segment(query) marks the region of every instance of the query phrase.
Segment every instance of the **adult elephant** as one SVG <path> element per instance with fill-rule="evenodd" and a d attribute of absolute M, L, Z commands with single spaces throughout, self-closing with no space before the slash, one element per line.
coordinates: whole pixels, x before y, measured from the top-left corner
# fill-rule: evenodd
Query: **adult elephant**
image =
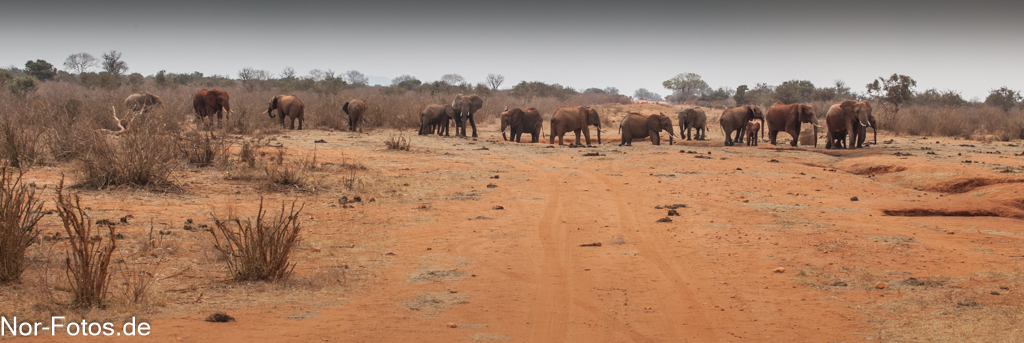
<path fill-rule="evenodd" d="M 827 126 L 826 135 L 827 140 L 825 149 L 841 148 L 835 144 L 839 135 L 849 136 L 849 143 L 845 145 L 848 149 L 861 148 L 857 141 L 862 133 L 866 135 L 866 127 L 870 126 L 871 106 L 866 101 L 862 102 L 858 102 L 853 100 L 848 100 L 835 104 L 830 107 L 826 115 L 826 122 Z"/>
<path fill-rule="evenodd" d="M 296 129 L 295 125 L 295 121 L 298 120 L 298 130 L 302 130 L 304 119 L 304 104 L 297 96 L 291 95 L 278 95 L 270 100 L 267 112 L 270 118 L 275 118 L 274 110 L 278 110 L 280 113 L 279 121 L 283 127 L 285 124 L 286 116 L 290 122 L 289 129 Z"/>
<path fill-rule="evenodd" d="M 873 144 L 877 144 L 877 125 L 876 118 L 869 111 L 868 118 L 868 122 L 873 131 Z M 866 127 L 862 127 L 859 133 L 857 143 L 857 147 L 862 149 L 862 145 L 866 138 Z M 864 101 L 865 104 L 870 107 L 870 104 L 867 103 L 867 101 Z"/>
<path fill-rule="evenodd" d="M 760 107 L 751 105 L 742 106 L 727 108 L 722 114 L 720 118 L 720 123 L 725 133 L 725 145 L 728 146 L 743 142 L 743 133 L 748 122 L 755 119 L 760 119 L 763 127 L 765 119 L 764 115 Z M 736 138 L 731 137 L 734 130 L 736 133 Z"/>
<path fill-rule="evenodd" d="M 769 133 L 769 140 L 772 145 L 777 145 L 776 140 L 778 133 L 782 131 L 789 133 L 792 137 L 791 146 L 797 146 L 799 139 L 801 128 L 801 123 L 809 123 L 817 126 L 817 120 L 815 116 L 814 110 L 811 105 L 796 103 L 787 105 L 780 102 L 775 102 L 769 109 L 765 116 Z"/>
<path fill-rule="evenodd" d="M 162 100 L 156 95 L 149 93 L 136 93 L 128 96 L 125 101 L 126 108 L 131 112 L 135 112 L 139 111 L 146 112 L 151 108 L 157 106 L 162 106 Z"/>
<path fill-rule="evenodd" d="M 433 128 L 437 127 L 437 134 L 440 136 L 443 130 L 444 136 L 449 136 L 449 120 L 453 119 L 457 114 L 456 110 L 450 105 L 431 104 L 421 108 L 420 115 L 421 126 L 420 126 L 419 135 L 433 134 Z"/>
<path fill-rule="evenodd" d="M 536 108 L 529 108 L 525 110 L 518 108 L 509 109 L 507 106 L 501 115 L 501 130 L 503 139 L 510 140 L 520 143 L 522 134 L 527 133 L 531 134 L 531 142 L 535 143 L 539 142 L 541 127 L 542 129 L 543 118 Z M 511 134 L 511 139 L 507 138 L 505 134 L 506 129 L 510 130 Z"/>
<path fill-rule="evenodd" d="M 361 133 L 363 129 L 359 128 L 359 124 L 365 111 L 366 107 L 362 101 L 357 99 L 353 99 L 342 106 L 342 110 L 348 115 L 349 131 L 356 131 L 357 129 Z"/>
<path fill-rule="evenodd" d="M 193 100 L 193 108 L 201 122 L 207 117 L 211 117 L 211 123 L 213 114 L 217 115 L 218 128 L 221 124 L 222 115 L 226 120 L 230 121 L 230 113 L 229 94 L 225 91 L 214 89 L 210 90 L 203 89 L 195 93 Z"/>
<path fill-rule="evenodd" d="M 563 139 L 565 134 L 571 131 L 575 133 L 576 137 L 575 145 L 580 145 L 580 141 L 581 131 L 585 139 L 587 146 L 591 145 L 589 126 L 593 125 L 597 127 L 597 138 L 598 144 L 601 144 L 601 125 L 600 118 L 597 111 L 585 106 L 580 106 L 576 107 L 563 107 L 557 108 L 552 117 L 550 124 L 551 135 L 549 144 L 553 144 L 556 136 L 559 141 L 559 145 L 563 145 Z"/>
<path fill-rule="evenodd" d="M 466 136 L 466 120 L 471 124 L 473 130 L 472 137 L 478 137 L 476 123 L 475 125 L 474 113 L 482 107 L 483 101 L 478 95 L 469 95 L 457 94 L 453 101 L 451 106 L 455 108 L 458 113 L 455 119 L 456 132 L 457 136 Z"/>
<path fill-rule="evenodd" d="M 660 131 L 665 130 L 669 135 L 669 145 L 673 145 L 673 140 L 674 134 L 671 119 L 663 114 L 651 115 L 646 116 L 638 113 L 629 113 L 620 123 L 621 139 L 620 146 L 624 145 L 631 146 L 632 139 L 651 137 L 651 141 L 653 145 L 660 145 Z"/>
<path fill-rule="evenodd" d="M 706 140 L 706 127 L 707 117 L 705 113 L 701 108 L 697 107 L 684 110 L 678 113 L 678 123 L 680 130 L 680 138 L 686 137 L 686 140 L 691 140 L 691 129 L 695 129 L 696 133 L 696 140 Z"/>

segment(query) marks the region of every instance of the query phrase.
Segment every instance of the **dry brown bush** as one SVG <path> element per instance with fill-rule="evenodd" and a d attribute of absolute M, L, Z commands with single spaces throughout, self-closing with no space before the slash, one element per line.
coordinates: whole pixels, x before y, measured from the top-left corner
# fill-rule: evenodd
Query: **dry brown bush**
<path fill-rule="evenodd" d="M 408 137 L 401 133 L 396 135 L 392 133 L 385 142 L 385 144 L 389 150 L 401 150 L 408 151 L 410 147 L 410 141 Z"/>
<path fill-rule="evenodd" d="M 1000 109 L 988 106 L 975 105 L 955 108 L 943 107 L 911 106 L 901 109 L 892 122 L 878 124 L 883 128 L 888 129 L 900 134 L 917 135 L 929 135 L 952 136 L 968 138 L 978 134 L 983 135 L 996 135 L 1004 140 L 1024 138 L 1024 125 L 1022 119 L 1024 112 L 1016 108 L 1006 113 Z"/>
<path fill-rule="evenodd" d="M 95 188 L 102 188 L 121 185 L 167 187 L 172 186 L 170 179 L 171 172 L 180 165 L 180 153 L 176 148 L 175 140 L 171 133 L 160 127 L 147 126 L 130 130 L 124 134 L 117 136 L 99 133 L 94 133 L 82 138 L 86 139 L 91 148 L 81 156 L 78 166 L 81 177 L 79 183 L 84 186 Z"/>
<path fill-rule="evenodd" d="M 25 260 L 26 250 L 38 240 L 39 230 L 36 225 L 43 215 L 41 210 L 42 204 L 36 195 L 34 190 L 22 182 L 23 175 L 20 171 L 15 175 L 14 168 L 4 164 L 0 169 L 0 283 L 17 281 L 25 268 Z"/>
<path fill-rule="evenodd" d="M 260 280 L 283 280 L 288 278 L 296 264 L 289 262 L 290 253 L 297 241 L 301 229 L 298 217 L 305 204 L 301 204 L 297 209 L 294 201 L 290 208 L 287 212 L 283 201 L 281 211 L 273 220 L 266 219 L 266 212 L 263 208 L 263 198 L 261 197 L 255 225 L 247 218 L 244 223 L 236 218 L 223 221 L 214 216 L 215 229 L 210 231 L 214 240 L 214 248 L 226 256 L 226 262 L 230 276 L 237 281 Z"/>
<path fill-rule="evenodd" d="M 64 183 L 62 178 L 57 189 L 57 212 L 61 219 L 65 231 L 68 235 L 69 250 L 67 253 L 66 272 L 73 296 L 71 300 L 73 307 L 83 308 L 93 306 L 104 307 L 110 279 L 109 268 L 112 254 L 116 246 L 116 239 L 113 225 L 108 226 L 108 237 L 100 236 L 102 230 L 98 228 L 93 228 L 90 218 L 81 207 L 79 195 L 64 191 Z"/>

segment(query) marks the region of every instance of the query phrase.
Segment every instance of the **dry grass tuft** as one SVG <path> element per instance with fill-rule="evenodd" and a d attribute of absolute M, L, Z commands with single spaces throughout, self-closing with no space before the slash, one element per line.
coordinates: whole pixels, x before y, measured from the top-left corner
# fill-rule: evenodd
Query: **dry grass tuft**
<path fill-rule="evenodd" d="M 15 175 L 11 167 L 4 165 L 0 168 L 0 284 L 19 280 L 21 275 L 25 268 L 26 250 L 38 240 L 39 230 L 36 225 L 43 215 L 41 210 L 43 202 L 39 201 L 34 190 L 27 185 L 22 183 L 22 172 Z"/>
<path fill-rule="evenodd" d="M 266 213 L 263 209 L 263 198 L 261 197 L 255 225 L 248 218 L 244 224 L 238 218 L 222 221 L 214 216 L 215 229 L 210 231 L 214 239 L 214 247 L 226 256 L 226 263 L 231 277 L 237 281 L 260 280 L 286 280 L 295 267 L 295 263 L 289 263 L 290 254 L 297 241 L 301 228 L 298 221 L 298 216 L 305 204 L 296 209 L 295 201 L 285 216 L 285 204 L 282 203 L 281 211 L 273 221 L 266 221 Z"/>
<path fill-rule="evenodd" d="M 385 144 L 389 150 L 401 150 L 408 151 L 410 147 L 410 139 L 402 133 L 397 134 L 399 135 L 391 134 L 385 142 Z"/>
<path fill-rule="evenodd" d="M 88 139 L 92 148 L 82 156 L 78 168 L 82 176 L 80 183 L 85 186 L 95 188 L 102 188 L 121 185 L 171 187 L 170 173 L 179 166 L 180 151 L 176 147 L 174 137 L 160 127 L 145 127 L 131 130 L 117 137 L 95 133 L 83 138 Z"/>
<path fill-rule="evenodd" d="M 69 238 L 69 251 L 67 252 L 66 269 L 73 296 L 71 303 L 73 307 L 84 308 L 93 306 L 104 307 L 110 279 L 109 268 L 112 254 L 116 246 L 116 239 L 113 225 L 108 225 L 108 233 L 107 242 L 103 244 L 104 238 L 100 234 L 100 230 L 92 227 L 90 218 L 81 207 L 78 194 L 65 193 L 63 179 L 57 187 L 57 212 L 61 219 L 64 228 Z"/>
<path fill-rule="evenodd" d="M 213 165 L 219 158 L 225 165 L 231 143 L 224 139 L 224 135 L 218 135 L 212 131 L 195 131 L 187 132 L 178 139 L 178 147 L 185 159 L 189 163 L 200 167 Z"/>

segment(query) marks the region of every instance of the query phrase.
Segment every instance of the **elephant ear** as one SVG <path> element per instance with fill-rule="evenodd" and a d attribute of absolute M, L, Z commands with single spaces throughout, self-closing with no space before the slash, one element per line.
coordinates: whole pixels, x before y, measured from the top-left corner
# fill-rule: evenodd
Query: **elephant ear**
<path fill-rule="evenodd" d="M 347 102 L 343 104 L 342 109 L 347 115 L 349 113 L 348 109 L 350 102 Z"/>
<path fill-rule="evenodd" d="M 272 100 L 271 104 L 271 108 L 273 108 L 275 109 L 279 107 L 279 102 L 281 98 L 281 95 L 276 95 Z"/>
<path fill-rule="evenodd" d="M 657 115 L 650 115 L 646 120 L 646 125 L 648 129 L 657 132 L 661 130 L 661 116 Z"/>
<path fill-rule="evenodd" d="M 855 107 L 858 103 L 855 102 L 850 100 L 848 100 L 841 103 L 840 102 L 840 107 L 843 111 L 845 113 L 853 112 L 856 110 Z"/>

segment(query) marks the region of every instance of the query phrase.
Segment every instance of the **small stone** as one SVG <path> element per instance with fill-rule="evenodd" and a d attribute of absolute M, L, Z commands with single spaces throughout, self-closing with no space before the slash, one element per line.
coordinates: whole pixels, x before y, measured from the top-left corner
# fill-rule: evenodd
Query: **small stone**
<path fill-rule="evenodd" d="M 492 208 L 495 210 L 502 210 L 504 209 L 503 206 L 499 205 L 496 205 Z"/>
<path fill-rule="evenodd" d="M 877 289 L 885 289 L 889 287 L 889 286 L 887 283 L 883 282 L 879 281 L 881 282 L 876 283 L 874 287 Z"/>
<path fill-rule="evenodd" d="M 989 294 L 996 296 L 998 296 L 1001 294 L 998 292 L 994 291 Z"/>
<path fill-rule="evenodd" d="M 834 283 L 830 286 L 837 287 L 844 287 L 848 286 L 845 282 L 839 281 Z"/>
<path fill-rule="evenodd" d="M 656 222 L 663 223 L 667 223 L 672 222 L 672 219 L 668 217 L 664 217 L 656 221 Z"/>
<path fill-rule="evenodd" d="M 453 323 L 449 323 L 448 322 L 447 327 L 452 328 L 457 328 L 457 324 Z"/>
<path fill-rule="evenodd" d="M 493 184 L 489 184 L 485 187 L 490 188 L 494 188 L 498 187 L 497 185 Z"/>
<path fill-rule="evenodd" d="M 787 268 L 782 267 L 778 267 L 773 270 L 774 273 L 784 273 L 786 269 Z"/>
<path fill-rule="evenodd" d="M 679 214 L 676 210 L 672 209 L 668 211 L 668 216 L 679 216 Z"/>
<path fill-rule="evenodd" d="M 859 201 L 859 198 L 855 196 L 853 197 L 852 198 L 851 196 L 850 201 Z"/>
<path fill-rule="evenodd" d="M 663 209 L 663 206 L 659 205 L 657 205 L 653 208 L 658 209 Z"/>

